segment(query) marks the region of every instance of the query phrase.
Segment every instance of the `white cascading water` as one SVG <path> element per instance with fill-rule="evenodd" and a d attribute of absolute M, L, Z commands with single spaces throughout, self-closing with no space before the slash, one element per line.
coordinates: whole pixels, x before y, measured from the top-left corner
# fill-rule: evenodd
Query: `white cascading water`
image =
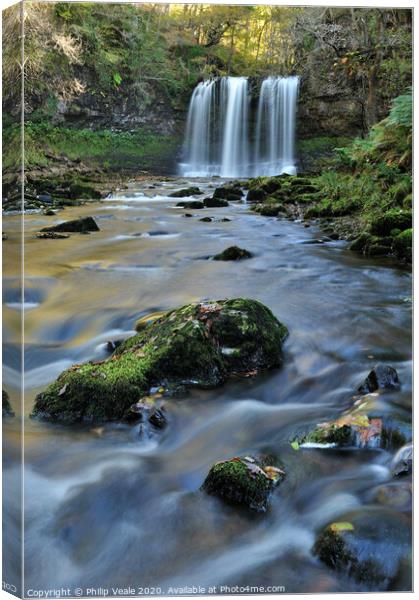
<path fill-rule="evenodd" d="M 190 102 L 187 122 L 184 153 L 184 161 L 180 166 L 181 175 L 189 177 L 206 177 L 216 175 L 224 177 L 245 177 L 286 173 L 292 174 L 296 173 L 295 146 L 295 132 L 299 77 L 269 77 L 262 82 L 256 116 L 256 125 L 252 136 L 250 124 L 254 121 L 250 109 L 250 95 L 247 77 L 224 77 L 202 82 L 196 86 Z"/>
<path fill-rule="evenodd" d="M 248 108 L 249 104 L 248 81 L 246 77 L 228 77 L 221 80 L 221 99 L 220 106 L 226 107 L 225 116 L 222 127 L 223 135 L 222 151 L 220 173 L 221 177 L 244 177 L 248 174 L 249 168 L 249 164 L 248 152 L 249 148 L 248 133 Z"/>
<path fill-rule="evenodd" d="M 214 119 L 214 112 L 216 108 L 215 100 L 216 80 L 207 80 L 197 85 L 194 90 L 190 103 L 188 114 L 186 132 L 186 150 L 187 154 L 190 158 L 186 166 L 188 171 L 183 174 L 191 177 L 208 176 L 215 174 L 211 172 L 211 154 L 214 142 L 212 126 Z"/>
<path fill-rule="evenodd" d="M 299 77 L 269 77 L 263 81 L 260 92 L 257 118 L 255 144 L 255 155 L 253 169 L 253 175 L 273 175 L 281 173 L 296 174 L 295 159 L 295 133 L 296 111 Z"/>

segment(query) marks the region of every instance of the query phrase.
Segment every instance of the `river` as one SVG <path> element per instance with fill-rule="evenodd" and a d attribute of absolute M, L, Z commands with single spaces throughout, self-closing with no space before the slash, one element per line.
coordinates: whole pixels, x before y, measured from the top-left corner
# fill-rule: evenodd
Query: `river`
<path fill-rule="evenodd" d="M 34 213 L 25 215 L 25 589 L 76 588 L 141 588 L 152 586 L 166 594 L 170 586 L 283 586 L 287 592 L 358 591 L 365 588 L 322 564 L 310 551 L 321 528 L 351 510 L 368 510 L 377 523 L 410 523 L 410 510 L 379 502 L 379 489 L 390 480 L 391 453 L 381 450 L 347 451 L 293 450 L 288 440 L 300 429 L 334 417 L 350 406 L 352 394 L 374 365 L 381 361 L 398 369 L 402 390 L 376 396 L 375 403 L 382 413 L 395 413 L 411 419 L 411 274 L 389 259 L 361 258 L 347 249 L 344 241 L 319 242 L 323 235 L 317 226 L 255 215 L 245 203 L 232 203 L 226 208 L 192 210 L 175 207 L 179 199 L 168 198 L 170 192 L 193 183 L 210 192 L 215 181 L 182 179 L 134 183 L 101 202 L 65 209 L 54 217 Z M 35 395 L 71 364 L 107 356 L 106 342 L 131 335 L 136 319 L 198 300 L 241 296 L 255 298 L 266 304 L 291 331 L 284 347 L 284 367 L 251 379 L 235 380 L 214 391 L 195 391 L 167 403 L 168 426 L 163 432 L 130 425 L 65 427 L 29 419 Z M 260 451 L 278 454 L 286 466 L 287 478 L 273 495 L 271 511 L 262 516 L 250 516 L 198 491 L 213 462 Z M 4 260 L 5 382 L 15 412 L 19 412 L 14 376 L 19 328 L 17 280 L 12 261 Z M 88 215 L 95 217 L 101 232 L 58 240 L 35 239 L 34 233 L 48 224 Z M 5 420 L 5 486 L 17 476 L 18 426 L 17 418 Z M 237 262 L 214 262 L 207 258 L 234 244 L 252 251 L 254 258 Z M 18 249 L 19 216 L 5 216 L 2 228 L 8 233 L 7 256 Z M 231 221 L 200 222 L 204 214 Z M 8 498 L 10 514 L 17 510 L 16 498 Z M 383 552 L 394 552 L 391 541 Z"/>

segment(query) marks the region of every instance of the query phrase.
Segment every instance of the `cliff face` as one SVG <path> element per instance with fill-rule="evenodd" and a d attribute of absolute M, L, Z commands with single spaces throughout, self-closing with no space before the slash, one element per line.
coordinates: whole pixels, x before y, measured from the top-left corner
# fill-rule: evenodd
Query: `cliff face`
<path fill-rule="evenodd" d="M 137 98 L 128 90 L 124 93 L 114 93 L 107 95 L 94 94 L 87 92 L 69 101 L 61 100 L 57 103 L 56 110 L 52 117 L 52 123 L 56 125 L 91 129 L 95 130 L 106 129 L 117 131 L 128 131 L 144 127 L 157 134 L 169 135 L 178 133 L 179 123 L 183 121 L 184 115 L 183 111 L 175 111 L 172 107 L 169 99 L 162 95 L 153 95 L 147 103 L 141 98 Z"/>

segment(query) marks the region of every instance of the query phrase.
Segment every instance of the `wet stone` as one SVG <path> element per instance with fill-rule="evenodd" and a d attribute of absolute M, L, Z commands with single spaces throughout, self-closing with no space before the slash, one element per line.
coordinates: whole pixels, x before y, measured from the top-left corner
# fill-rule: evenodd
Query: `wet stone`
<path fill-rule="evenodd" d="M 12 410 L 8 394 L 5 390 L 2 390 L 2 416 L 5 417 L 12 417 L 14 416 L 14 412 Z"/>
<path fill-rule="evenodd" d="M 210 495 L 214 495 L 228 503 L 241 505 L 258 512 L 264 512 L 268 509 L 270 495 L 278 484 L 285 478 L 285 471 L 275 466 L 266 465 L 254 457 L 247 456 L 245 457 L 235 457 L 228 460 L 219 462 L 212 466 L 202 486 L 203 490 Z"/>
<path fill-rule="evenodd" d="M 361 394 L 366 394 L 385 389 L 398 389 L 400 386 L 399 378 L 397 372 L 393 367 L 384 365 L 377 365 L 368 375 L 357 391 Z"/>
<path fill-rule="evenodd" d="M 89 232 L 96 232 L 100 230 L 96 222 L 92 217 L 89 216 L 65 222 L 52 226 L 45 227 L 40 231 L 45 232 L 78 232 L 82 233 Z"/>
<path fill-rule="evenodd" d="M 235 261 L 245 259 L 252 258 L 253 255 L 248 251 L 237 246 L 231 246 L 213 257 L 213 260 L 222 261 Z"/>

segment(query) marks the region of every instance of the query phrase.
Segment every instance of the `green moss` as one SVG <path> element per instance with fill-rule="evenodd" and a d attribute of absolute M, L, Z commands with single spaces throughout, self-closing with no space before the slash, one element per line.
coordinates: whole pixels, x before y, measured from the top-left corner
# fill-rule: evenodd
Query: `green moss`
<path fill-rule="evenodd" d="M 74 366 L 61 374 L 57 380 L 36 397 L 33 415 L 46 419 L 66 422 L 120 420 L 132 404 L 148 393 L 150 387 L 162 385 L 169 393 L 180 386 L 210 388 L 223 384 L 232 372 L 247 372 L 279 366 L 282 362 L 281 346 L 288 332 L 266 307 L 257 301 L 244 299 L 236 299 L 198 304 L 191 304 L 167 313 L 118 346 L 112 356 L 105 361 Z"/>
<path fill-rule="evenodd" d="M 105 168 L 110 170 L 155 169 L 156 164 L 173 162 L 173 157 L 180 143 L 180 139 L 176 136 L 153 133 L 145 127 L 126 132 L 107 130 L 94 131 L 89 129 L 77 129 L 52 126 L 49 121 L 38 123 L 28 121 L 25 125 L 25 164 L 27 169 L 43 166 L 55 165 L 55 159 L 62 159 L 63 155 L 72 160 L 81 160 L 86 166 Z M 16 136 L 13 128 L 6 135 L 11 145 Z"/>
<path fill-rule="evenodd" d="M 412 262 L 412 251 L 413 233 L 411 227 L 402 232 L 397 235 L 394 240 L 394 246 L 396 253 L 398 257 L 407 261 L 408 262 Z"/>
<path fill-rule="evenodd" d="M 351 426 L 347 425 L 337 426 L 339 425 L 331 424 L 327 427 L 319 427 L 305 437 L 303 441 L 304 443 L 335 444 L 338 446 L 343 446 L 348 445 L 351 443 L 353 436 Z"/>
<path fill-rule="evenodd" d="M 283 210 L 283 206 L 281 204 L 269 202 L 268 204 L 264 205 L 262 205 L 258 211 L 262 216 L 272 216 L 272 217 L 276 216 Z"/>
<path fill-rule="evenodd" d="M 274 488 L 284 477 L 284 472 L 274 467 L 269 467 L 251 457 L 237 458 L 232 459 L 215 464 L 211 469 L 202 487 L 208 494 L 215 495 L 230 503 L 244 505 L 253 510 L 260 511 L 266 511 L 270 495 Z"/>
<path fill-rule="evenodd" d="M 412 213 L 408 210 L 402 210 L 394 208 L 381 215 L 379 215 L 371 222 L 370 231 L 373 235 L 384 236 L 389 235 L 393 229 L 398 229 L 402 231 L 411 228 L 412 222 Z"/>

